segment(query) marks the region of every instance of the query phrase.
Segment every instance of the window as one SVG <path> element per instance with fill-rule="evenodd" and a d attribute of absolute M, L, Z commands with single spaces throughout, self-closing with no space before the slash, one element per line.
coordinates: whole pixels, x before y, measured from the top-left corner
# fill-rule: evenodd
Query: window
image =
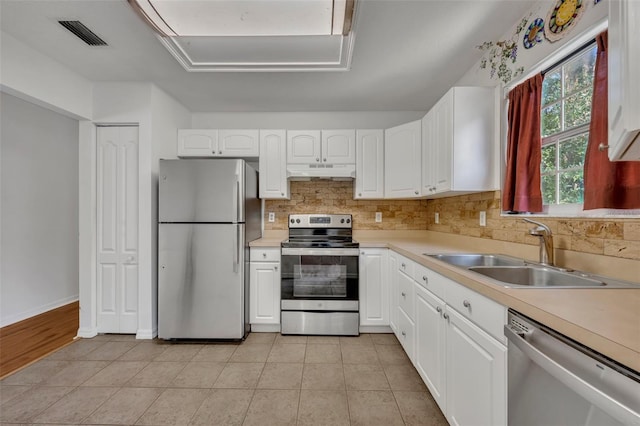
<path fill-rule="evenodd" d="M 595 63 L 597 48 L 594 41 L 544 74 L 541 108 L 541 125 L 542 147 L 541 180 L 543 203 L 550 206 L 564 204 L 581 204 L 583 200 L 583 168 L 588 139 Z"/>

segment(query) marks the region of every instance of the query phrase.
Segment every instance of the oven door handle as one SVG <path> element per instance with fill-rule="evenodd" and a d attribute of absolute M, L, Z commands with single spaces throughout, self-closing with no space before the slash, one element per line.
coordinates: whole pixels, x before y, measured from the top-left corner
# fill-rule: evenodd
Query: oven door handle
<path fill-rule="evenodd" d="M 504 332 L 510 343 L 514 344 L 520 350 L 532 361 L 550 374 L 566 386 L 581 396 L 613 417 L 625 424 L 636 424 L 638 421 L 638 413 L 603 392 L 572 371 L 569 365 L 562 365 L 521 336 L 508 325 L 504 325 Z M 562 352 L 566 355 L 565 362 L 569 361 L 572 351 L 577 351 L 559 340 L 553 343 L 559 346 L 555 349 Z"/>
<path fill-rule="evenodd" d="M 283 256 L 290 255 L 296 256 L 300 255 L 309 256 L 359 256 L 360 250 L 357 248 L 283 248 L 281 253 Z"/>

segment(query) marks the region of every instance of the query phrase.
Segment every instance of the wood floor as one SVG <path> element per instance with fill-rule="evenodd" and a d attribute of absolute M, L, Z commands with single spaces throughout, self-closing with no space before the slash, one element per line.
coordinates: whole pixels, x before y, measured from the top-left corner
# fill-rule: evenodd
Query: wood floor
<path fill-rule="evenodd" d="M 79 302 L 76 301 L 22 321 L 0 328 L 0 378 L 72 342 L 77 333 L 79 325 Z"/>

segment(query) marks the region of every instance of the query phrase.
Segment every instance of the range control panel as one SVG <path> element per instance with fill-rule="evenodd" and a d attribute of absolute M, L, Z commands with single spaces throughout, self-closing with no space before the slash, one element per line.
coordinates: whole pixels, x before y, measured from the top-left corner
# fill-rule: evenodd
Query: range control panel
<path fill-rule="evenodd" d="M 352 228 L 352 215 L 317 214 L 293 214 L 288 217 L 289 228 Z"/>

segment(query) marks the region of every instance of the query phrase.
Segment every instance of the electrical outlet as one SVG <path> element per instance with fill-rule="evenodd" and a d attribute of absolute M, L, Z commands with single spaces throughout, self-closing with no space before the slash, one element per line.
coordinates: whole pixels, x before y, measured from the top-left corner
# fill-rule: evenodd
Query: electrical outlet
<path fill-rule="evenodd" d="M 439 214 L 437 211 L 435 214 L 434 220 L 435 224 L 439 224 L 440 223 Z"/>
<path fill-rule="evenodd" d="M 268 222 L 273 222 L 271 223 L 275 222 L 275 213 L 273 212 L 269 212 L 268 215 Z"/>
<path fill-rule="evenodd" d="M 485 227 L 486 225 L 486 211 L 480 211 L 479 214 L 479 224 L 481 227 Z"/>
<path fill-rule="evenodd" d="M 382 213 L 380 212 L 376 212 L 375 215 L 375 222 L 378 223 L 382 222 Z"/>

